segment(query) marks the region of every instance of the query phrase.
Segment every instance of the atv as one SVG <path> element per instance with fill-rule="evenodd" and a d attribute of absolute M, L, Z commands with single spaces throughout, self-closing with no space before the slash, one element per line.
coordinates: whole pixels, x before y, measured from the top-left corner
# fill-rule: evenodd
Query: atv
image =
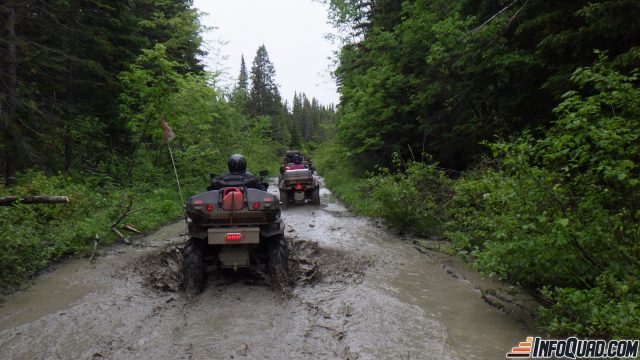
<path fill-rule="evenodd" d="M 296 157 L 300 157 L 305 167 L 312 171 L 312 173 L 315 172 L 315 169 L 310 158 L 300 153 L 300 151 L 296 150 L 287 150 L 283 156 L 283 168 L 290 164 L 294 162 L 294 158 Z"/>
<path fill-rule="evenodd" d="M 310 159 L 304 156 L 297 150 L 287 150 L 283 156 L 283 164 L 280 168 L 280 174 L 278 179 L 278 183 L 281 203 L 285 206 L 291 203 L 302 204 L 309 200 L 315 205 L 320 205 L 319 183 L 317 176 L 314 175 L 314 169 Z"/>
<path fill-rule="evenodd" d="M 282 166 L 279 178 L 279 188 L 280 200 L 285 207 L 290 203 L 303 204 L 306 200 L 310 200 L 313 205 L 320 205 L 320 195 L 319 190 L 320 188 L 317 176 L 313 175 L 313 170 L 308 168 L 296 169 L 290 169 L 286 166 Z"/>
<path fill-rule="evenodd" d="M 183 251 L 183 286 L 188 292 L 198 293 L 204 290 L 208 265 L 214 265 L 220 270 L 231 269 L 249 268 L 260 272 L 266 270 L 275 285 L 288 284 L 288 248 L 284 233 L 284 225 L 280 216 L 280 207 L 277 197 L 265 191 L 241 186 L 234 186 L 204 192 L 189 198 L 186 204 L 188 231 L 188 240 Z"/>

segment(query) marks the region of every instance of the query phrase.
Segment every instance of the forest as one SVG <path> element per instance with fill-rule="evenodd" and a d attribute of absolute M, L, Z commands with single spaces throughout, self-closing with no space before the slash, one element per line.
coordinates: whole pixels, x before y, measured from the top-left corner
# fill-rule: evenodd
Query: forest
<path fill-rule="evenodd" d="M 224 174 L 229 154 L 241 153 L 247 157 L 250 171 L 270 170 L 275 173 L 281 152 L 291 147 L 303 149 L 324 140 L 322 124 L 334 121 L 335 110 L 332 104 L 322 105 L 314 98 L 298 92 L 290 102 L 281 97 L 275 80 L 276 70 L 264 45 L 258 48 L 249 69 L 242 57 L 237 85 L 229 93 L 217 84 L 217 74 L 205 70 L 202 34 L 205 29 L 191 1 L 139 0 L 117 2 L 96 0 L 16 1 L 1 4 L 2 32 L 0 114 L 0 196 L 66 195 L 71 201 L 65 205 L 38 205 L 16 204 L 10 207 L 0 207 L 0 287 L 4 293 L 16 288 L 52 262 L 73 254 L 90 252 L 94 246 L 125 240 L 127 235 L 115 228 L 124 213 L 131 213 L 125 220 L 141 232 L 180 218 L 182 209 L 161 120 L 166 120 L 176 136 L 171 145 L 185 196 L 205 190 L 210 173 Z"/>
<path fill-rule="evenodd" d="M 335 124 L 318 154 L 317 164 L 329 187 L 361 213 L 383 218 L 400 232 L 440 240 L 446 252 L 460 255 L 482 273 L 520 285 L 536 296 L 542 305 L 537 315 L 541 329 L 552 334 L 597 337 L 640 338 L 640 137 L 640 23 L 640 2 L 625 0 L 546 2 L 523 0 L 458 0 L 454 1 L 330 0 L 331 20 L 340 31 L 341 50 L 335 74 L 341 96 Z"/>
<path fill-rule="evenodd" d="M 228 92 L 219 83 L 217 72 L 205 70 L 202 32 L 206 30 L 191 0 L 6 0 L 0 6 L 0 196 L 67 195 L 70 204 L 0 206 L 0 289 L 4 294 L 23 286 L 51 263 L 76 254 L 89 254 L 94 247 L 128 240 L 115 228 L 127 213 L 126 222 L 145 232 L 181 217 L 182 208 L 161 123 L 164 118 L 176 135 L 171 145 L 185 195 L 204 190 L 210 173 L 224 173 L 228 154 L 244 153 L 251 171 L 275 170 L 282 151 L 292 147 L 313 153 L 314 162 L 329 188 L 355 212 L 384 219 L 397 232 L 439 242 L 443 252 L 459 256 L 484 274 L 515 284 L 534 295 L 541 305 L 536 315 L 541 331 L 557 336 L 575 335 L 593 338 L 640 338 L 640 19 L 640 2 L 634 0 L 548 1 L 514 0 L 325 0 L 340 48 L 334 73 L 340 94 L 340 104 L 322 104 L 311 95 L 297 92 L 292 100 L 282 98 L 276 82 L 276 68 L 262 44 L 249 64 L 241 57 L 236 85 Z"/>

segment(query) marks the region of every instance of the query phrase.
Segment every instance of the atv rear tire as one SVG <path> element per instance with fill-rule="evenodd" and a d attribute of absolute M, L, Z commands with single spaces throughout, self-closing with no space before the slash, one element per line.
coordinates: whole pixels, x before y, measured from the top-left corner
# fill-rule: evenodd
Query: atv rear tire
<path fill-rule="evenodd" d="M 271 277 L 272 283 L 275 288 L 282 288 L 290 285 L 290 279 L 288 266 L 289 256 L 289 251 L 286 240 L 283 234 L 279 234 L 270 238 L 268 244 L 268 265 L 269 273 Z"/>
<path fill-rule="evenodd" d="M 314 189 L 311 196 L 312 202 L 312 204 L 315 205 L 320 205 L 320 195 L 319 190 L 320 190 L 319 186 L 315 188 Z"/>
<path fill-rule="evenodd" d="M 198 294 L 204 290 L 206 278 L 206 268 L 204 260 L 204 239 L 190 238 L 183 249 L 183 287 L 187 293 Z"/>
<path fill-rule="evenodd" d="M 280 202 L 281 202 L 283 207 L 285 207 L 289 204 L 289 200 L 288 191 L 279 190 L 281 191 L 279 192 L 280 198 Z"/>

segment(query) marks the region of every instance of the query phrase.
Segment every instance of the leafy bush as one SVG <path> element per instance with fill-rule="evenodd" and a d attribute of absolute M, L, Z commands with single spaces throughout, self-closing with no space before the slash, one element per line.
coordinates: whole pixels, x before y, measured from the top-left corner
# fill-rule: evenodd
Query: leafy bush
<path fill-rule="evenodd" d="M 323 177 L 326 185 L 332 190 L 334 194 L 355 210 L 359 212 L 365 212 L 368 207 L 369 199 L 362 194 L 362 188 L 364 184 L 364 180 L 358 168 L 354 166 L 348 154 L 335 138 L 333 138 L 327 141 L 315 152 L 313 157 L 314 165 Z"/>
<path fill-rule="evenodd" d="M 411 161 L 406 164 L 406 171 L 392 172 L 385 168 L 380 169 L 379 173 L 368 178 L 366 182 L 365 195 L 370 197 L 370 205 L 369 212 L 375 216 L 385 219 L 392 227 L 403 232 L 409 232 L 424 236 L 440 234 L 442 221 L 441 217 L 448 199 L 450 182 L 444 172 L 438 169 L 436 165 L 421 162 Z M 401 161 L 396 154 L 394 161 L 397 167 L 401 167 Z"/>
<path fill-rule="evenodd" d="M 540 324 L 549 332 L 560 335 L 571 334 L 594 337 L 638 337 L 640 326 L 640 238 L 639 211 L 640 197 L 640 94 L 637 74 L 623 75 L 611 69 L 605 57 L 592 67 L 577 69 L 572 78 L 581 91 L 569 91 L 555 110 L 557 120 L 540 140 L 526 132 L 517 140 L 488 144 L 497 160 L 488 160 L 456 180 L 450 180 L 434 165 L 412 162 L 402 165 L 396 156 L 395 165 L 400 171 L 382 170 L 363 181 L 356 169 L 345 165 L 347 151 L 333 144 L 331 149 L 321 148 L 318 165 L 331 187 L 335 186 L 337 194 L 365 214 L 381 217 L 396 228 L 424 235 L 437 234 L 442 229 L 458 251 L 467 254 L 479 270 L 539 291 L 548 304 L 539 311 Z"/>
<path fill-rule="evenodd" d="M 66 182 L 61 176 L 46 176 L 40 173 L 26 172 L 19 177 L 17 185 L 10 188 L 0 188 L 0 194 L 25 195 L 40 195 L 63 194 L 68 196 L 71 201 L 67 204 L 53 204 L 28 205 L 18 204 L 8 207 L 0 207 L 0 290 L 7 291 L 18 286 L 51 262 L 76 253 L 85 253 L 92 249 L 95 236 L 99 236 L 101 245 L 112 243 L 117 239 L 110 227 L 120 215 L 130 200 L 134 201 L 135 207 L 144 209 L 133 214 L 125 220 L 135 225 L 138 229 L 143 231 L 154 228 L 180 216 L 182 212 L 177 192 L 173 188 L 148 191 L 111 186 L 96 188 L 82 184 Z"/>
<path fill-rule="evenodd" d="M 539 313 L 541 321 L 550 332 L 562 334 L 581 334 L 592 338 L 615 337 L 636 339 L 640 337 L 640 286 L 640 282 L 637 277 L 630 274 L 621 279 L 619 273 L 607 272 L 599 277 L 595 287 L 587 289 L 566 288 L 544 289 L 543 294 L 553 301 L 553 305 L 547 308 L 542 308 Z"/>
<path fill-rule="evenodd" d="M 185 198 L 206 189 L 209 172 L 221 174 L 225 172 L 228 155 L 235 152 L 244 154 L 252 171 L 271 169 L 275 174 L 278 146 L 270 143 L 271 121 L 267 118 L 250 119 L 237 112 L 210 83 L 211 79 L 201 76 L 180 73 L 178 64 L 167 59 L 166 49 L 159 45 L 152 49 L 143 51 L 134 64 L 120 75 L 124 89 L 120 97 L 120 115 L 129 127 L 133 146 L 129 155 L 110 158 L 90 164 L 91 171 L 71 171 L 69 176 L 46 176 L 41 173 L 26 171 L 21 174 L 18 183 L 10 188 L 0 188 L 0 194 L 23 195 L 68 195 L 71 203 L 64 205 L 16 205 L 9 207 L 0 207 L 0 290 L 15 288 L 48 264 L 69 255 L 91 251 L 97 233 L 101 244 L 108 244 L 118 239 L 110 227 L 129 205 L 134 209 L 143 209 L 132 214 L 125 219 L 141 231 L 154 228 L 180 217 L 183 212 L 166 143 L 159 122 L 160 114 L 165 114 L 176 135 L 171 145 Z M 153 73 L 160 70 L 163 76 Z"/>
<path fill-rule="evenodd" d="M 424 162 L 410 161 L 404 165 L 398 155 L 394 156 L 393 164 L 401 171 L 394 171 L 380 167 L 376 174 L 362 172 L 358 166 L 354 166 L 348 157 L 348 152 L 334 139 L 325 143 L 314 154 L 315 164 L 324 178 L 326 183 L 338 197 L 359 213 L 384 219 L 392 227 L 402 232 L 427 236 L 440 234 L 443 221 L 441 217 L 450 195 L 451 180 L 434 164 Z"/>
<path fill-rule="evenodd" d="M 516 141 L 491 144 L 494 155 L 501 160 L 500 166 L 469 174 L 455 183 L 446 232 L 456 247 L 472 254 L 479 269 L 541 291 L 552 305 L 541 311 L 541 319 L 550 332 L 593 336 L 636 336 L 640 323 L 638 312 L 640 292 L 636 278 L 640 271 L 640 212 L 637 206 L 640 202 L 640 106 L 637 74 L 626 76 L 610 69 L 603 56 L 600 62 L 590 68 L 578 68 L 572 78 L 586 96 L 577 91 L 568 92 L 555 111 L 558 118 L 542 139 L 536 140 L 526 134 Z"/>

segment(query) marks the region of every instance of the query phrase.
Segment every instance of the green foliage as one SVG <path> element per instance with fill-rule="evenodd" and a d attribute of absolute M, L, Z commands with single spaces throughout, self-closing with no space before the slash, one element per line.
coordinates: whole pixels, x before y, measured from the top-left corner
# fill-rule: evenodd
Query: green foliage
<path fill-rule="evenodd" d="M 112 243 L 116 238 L 110 228 L 123 211 L 130 199 L 135 200 L 135 207 L 145 208 L 126 219 L 142 231 L 151 229 L 179 217 L 182 211 L 177 193 L 172 189 L 145 191 L 138 189 L 125 189 L 112 185 L 96 189 L 90 185 L 91 181 L 85 183 L 74 183 L 60 176 L 46 176 L 38 172 L 23 172 L 18 179 L 18 184 L 10 188 L 0 188 L 0 194 L 5 195 L 9 192 L 13 195 L 37 195 L 64 194 L 69 197 L 71 203 L 63 205 L 23 205 L 19 204 L 9 207 L 0 207 L 0 288 L 3 292 L 18 286 L 52 261 L 77 253 L 86 253 L 91 250 L 97 234 L 101 245 Z"/>
<path fill-rule="evenodd" d="M 297 94 L 294 95 L 290 117 L 289 131 L 292 135 L 290 146 L 294 148 L 299 148 L 304 144 L 314 144 L 325 139 L 325 131 L 323 126 L 331 126 L 335 121 L 335 110 L 333 105 L 325 106 L 321 105 L 315 97 L 309 100 L 305 93 Z"/>
<path fill-rule="evenodd" d="M 450 181 L 442 170 L 438 169 L 436 165 L 423 162 L 410 161 L 406 165 L 406 170 L 393 172 L 385 168 L 381 168 L 378 174 L 367 178 L 363 195 L 369 198 L 369 206 L 368 213 L 385 219 L 389 225 L 402 232 L 408 232 L 423 236 L 440 235 L 442 221 L 441 216 L 447 203 Z M 394 161 L 396 168 L 401 168 L 402 164 L 399 156 L 395 154 Z"/>
<path fill-rule="evenodd" d="M 403 233 L 409 233 L 425 236 L 437 236 L 441 234 L 443 221 L 441 217 L 450 197 L 451 181 L 437 165 L 427 162 L 410 161 L 404 164 L 397 154 L 393 159 L 398 171 L 391 171 L 385 168 L 379 168 L 377 173 L 364 175 L 358 167 L 344 166 L 350 162 L 339 144 L 325 142 L 314 154 L 315 164 L 323 176 L 326 183 L 338 197 L 347 203 L 356 211 L 371 216 L 382 218 L 393 228 Z"/>
<path fill-rule="evenodd" d="M 546 289 L 542 293 L 554 303 L 549 308 L 541 308 L 539 314 L 540 320 L 550 332 L 561 334 L 580 334 L 593 338 L 614 337 L 636 339 L 640 337 L 640 286 L 637 276 L 630 275 L 620 280 L 619 274 L 605 273 L 598 278 L 596 287 L 588 289 L 562 288 Z"/>
<path fill-rule="evenodd" d="M 355 210 L 361 212 L 367 210 L 368 197 L 363 196 L 361 191 L 365 182 L 361 175 L 356 167 L 351 165 L 349 157 L 343 147 L 335 141 L 334 137 L 326 141 L 314 152 L 313 157 L 314 165 L 323 176 L 325 183 L 337 197 L 344 201 Z"/>
<path fill-rule="evenodd" d="M 526 134 L 516 141 L 489 145 L 501 162 L 498 169 L 490 168 L 467 175 L 455 183 L 447 234 L 458 249 L 471 252 L 479 269 L 535 289 L 544 289 L 543 294 L 552 304 L 541 312 L 541 318 L 548 330 L 556 333 L 595 336 L 637 336 L 639 289 L 636 276 L 640 271 L 640 212 L 636 209 L 640 199 L 640 171 L 637 165 L 640 158 L 640 111 L 638 100 L 640 96 L 636 75 L 625 76 L 611 69 L 604 56 L 592 68 L 578 68 L 571 79 L 584 91 L 569 91 L 555 111 L 557 118 L 543 139 L 536 140 Z"/>
<path fill-rule="evenodd" d="M 202 55 L 198 12 L 190 7 L 190 1 L 135 0 L 126 4 L 93 8 L 85 3 L 78 9 L 70 9 L 67 3 L 46 15 L 31 9 L 31 1 L 0 6 L 0 16 L 4 17 L 7 7 L 15 7 L 20 16 L 30 16 L 35 20 L 31 27 L 22 21 L 16 30 L 22 39 L 41 41 L 57 56 L 47 58 L 56 69 L 46 74 L 19 73 L 16 80 L 23 80 L 18 93 L 21 102 L 14 112 L 5 112 L 4 90 L 0 104 L 0 134 L 3 138 L 1 163 L 5 181 L 17 174 L 17 184 L 0 188 L 1 195 L 67 195 L 71 199 L 68 205 L 17 205 L 0 209 L 0 289 L 5 290 L 18 286 L 52 261 L 92 249 L 97 234 L 101 246 L 117 240 L 111 226 L 128 206 L 139 210 L 125 218 L 141 231 L 148 230 L 180 217 L 183 211 L 176 185 L 166 140 L 163 135 L 160 121 L 163 116 L 177 135 L 171 145 L 185 198 L 203 190 L 207 187 L 209 173 L 223 174 L 229 154 L 242 153 L 247 157 L 249 169 L 255 172 L 266 169 L 276 172 L 279 154 L 286 146 L 273 142 L 274 122 L 268 117 L 248 118 L 240 104 L 226 101 L 226 94 L 214 86 L 216 76 L 203 72 L 198 57 Z M 80 33 L 79 29 L 101 33 L 113 31 L 108 37 L 96 36 L 96 49 L 78 45 L 79 52 L 64 46 Z M 38 19 L 61 26 L 64 31 L 53 31 L 54 43 L 47 42 L 51 30 L 40 26 Z M 35 58 L 23 64 L 36 73 L 43 73 L 43 63 Z M 79 23 L 63 24 L 61 18 L 77 11 Z M 50 82 L 49 77 L 67 79 L 59 84 Z M 46 104 L 65 103 L 49 110 Z M 11 131 L 5 132 L 5 124 L 10 124 Z M 18 52 L 19 57 L 28 57 L 25 52 Z M 3 67 L 8 60 L 2 55 Z"/>
<path fill-rule="evenodd" d="M 349 150 L 333 138 L 318 150 L 318 166 L 335 192 L 358 211 L 383 218 L 396 229 L 428 236 L 442 234 L 451 240 L 455 250 L 471 261 L 476 268 L 490 275 L 516 283 L 538 292 L 546 304 L 538 311 L 541 328 L 553 334 L 595 337 L 638 337 L 640 326 L 640 238 L 640 168 L 640 90 L 637 70 L 626 76 L 614 69 L 601 52 L 600 60 L 591 67 L 577 69 L 571 77 L 578 90 L 566 92 L 561 103 L 555 109 L 556 119 L 542 137 L 537 138 L 527 131 L 514 140 L 485 143 L 493 153 L 495 159 L 484 159 L 477 167 L 453 181 L 434 165 L 420 162 L 403 163 L 397 155 L 392 160 L 392 168 L 378 168 L 378 172 L 364 180 L 362 168 L 348 165 Z"/>
<path fill-rule="evenodd" d="M 521 2 L 501 2 L 481 0 L 433 1 L 414 0 L 401 2 L 385 0 L 363 1 L 331 0 L 330 7 L 334 23 L 345 30 L 344 44 L 339 55 L 339 65 L 335 72 L 341 92 L 341 101 L 337 121 L 337 132 L 343 146 L 354 158 L 354 162 L 372 171 L 376 165 L 391 166 L 393 152 L 410 159 L 410 147 L 431 154 L 444 167 L 460 170 L 477 163 L 488 151 L 478 143 L 517 135 L 525 128 L 535 129 L 549 127 L 553 119 L 552 109 L 564 93 L 570 89 L 570 73 L 579 66 L 588 66 L 598 59 L 593 53 L 593 48 L 606 50 L 621 68 L 632 68 L 638 64 L 637 51 L 640 27 L 634 20 L 640 13 L 638 4 L 628 0 L 554 2 L 545 3 Z"/>
<path fill-rule="evenodd" d="M 277 85 L 275 81 L 275 66 L 270 60 L 265 46 L 261 45 L 258 49 L 252 65 L 250 79 L 251 77 L 250 102 L 250 114 L 254 116 L 259 116 L 264 115 L 271 116 L 275 116 L 279 114 L 281 110 L 281 99 Z"/>
<path fill-rule="evenodd" d="M 10 179 L 19 171 L 35 166 L 49 174 L 81 172 L 87 168 L 102 172 L 115 157 L 135 153 L 132 149 L 136 140 L 127 126 L 129 118 L 119 116 L 122 96 L 128 96 L 135 100 L 136 94 L 122 95 L 122 86 L 135 90 L 126 81 L 143 82 L 141 78 L 123 79 L 119 74 L 133 66 L 144 67 L 141 62 L 145 56 L 150 63 L 162 58 L 166 64 L 156 62 L 154 68 L 146 67 L 147 74 L 157 75 L 165 65 L 180 73 L 202 73 L 199 57 L 205 53 L 199 49 L 202 42 L 197 10 L 191 8 L 191 0 L 137 0 L 118 2 L 100 0 L 90 1 L 76 1 L 56 0 L 45 3 L 34 0 L 4 2 L 0 7 L 0 18 L 3 24 L 12 16 L 12 31 L 2 30 L 0 58 L 0 138 L 0 166 L 3 178 Z M 150 91 L 164 91 L 162 84 L 171 82 L 158 76 L 147 81 L 156 81 L 159 88 Z M 136 72 L 142 78 L 145 72 Z"/>

